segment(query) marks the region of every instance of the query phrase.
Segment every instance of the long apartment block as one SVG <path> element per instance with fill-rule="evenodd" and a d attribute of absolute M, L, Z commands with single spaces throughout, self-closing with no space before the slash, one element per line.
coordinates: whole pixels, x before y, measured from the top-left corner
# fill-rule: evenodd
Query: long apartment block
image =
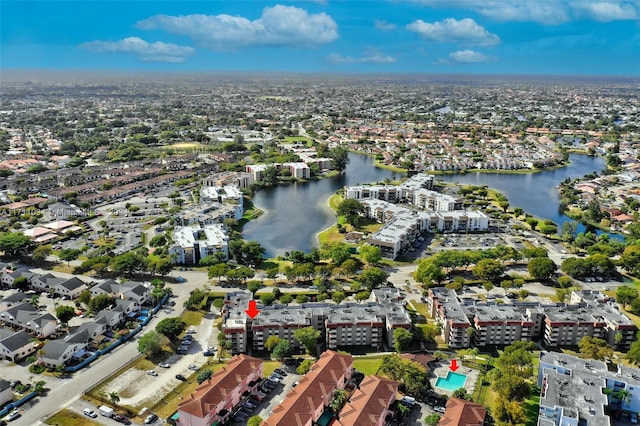
<path fill-rule="evenodd" d="M 351 302 L 337 305 L 329 303 L 279 304 L 271 306 L 263 306 L 259 304 L 260 314 L 253 319 L 249 318 L 244 311 L 252 297 L 250 292 L 234 292 L 226 294 L 223 312 L 223 330 L 227 340 L 231 342 L 233 353 L 243 353 L 253 350 L 257 351 L 264 350 L 264 345 L 270 336 L 276 336 L 298 345 L 292 336 L 296 329 L 311 326 L 320 331 L 327 348 L 334 349 L 344 346 L 366 346 L 377 349 L 393 346 L 393 333 L 396 328 L 411 328 L 411 320 L 402 303 L 402 297 L 399 291 L 393 288 L 374 289 L 370 301 L 359 303 Z"/>
<path fill-rule="evenodd" d="M 546 346 L 551 347 L 576 346 L 584 336 L 600 338 L 620 350 L 628 349 L 635 337 L 637 329 L 634 323 L 619 310 L 615 304 L 598 292 L 588 291 L 573 291 L 570 304 L 555 303 L 515 302 L 511 304 L 479 303 L 474 299 L 459 298 L 454 290 L 442 288 L 430 288 L 427 300 L 431 316 L 442 324 L 442 336 L 445 342 L 455 348 L 463 348 L 472 346 L 509 345 L 516 341 L 525 341 L 542 339 Z"/>

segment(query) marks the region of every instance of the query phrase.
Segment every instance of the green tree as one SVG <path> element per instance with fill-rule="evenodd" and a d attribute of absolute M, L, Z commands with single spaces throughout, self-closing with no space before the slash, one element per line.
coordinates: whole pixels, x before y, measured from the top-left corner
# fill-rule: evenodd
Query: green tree
<path fill-rule="evenodd" d="M 26 290 L 30 284 L 28 278 L 24 276 L 21 276 L 14 279 L 12 284 L 12 288 L 19 290 Z"/>
<path fill-rule="evenodd" d="M 534 278 L 538 280 L 547 280 L 552 277 L 556 270 L 556 265 L 554 261 L 548 258 L 542 257 L 538 257 L 530 260 L 527 268 L 530 275 Z"/>
<path fill-rule="evenodd" d="M 369 266 L 378 264 L 381 261 L 382 257 L 380 248 L 377 246 L 365 245 L 359 249 L 359 253 L 361 256 Z"/>
<path fill-rule="evenodd" d="M 305 349 L 308 354 L 315 354 L 315 350 L 317 342 L 320 337 L 320 332 L 316 330 L 312 326 L 296 329 L 293 334 L 295 340 L 301 344 Z"/>
<path fill-rule="evenodd" d="M 46 259 L 52 252 L 52 246 L 50 245 L 43 245 L 36 247 L 33 251 L 32 255 L 32 259 L 35 264 L 42 264 Z"/>
<path fill-rule="evenodd" d="M 478 262 L 473 270 L 473 274 L 477 277 L 482 279 L 486 279 L 491 281 L 495 281 L 501 277 L 504 271 L 502 265 L 497 261 L 493 259 L 483 259 Z"/>
<path fill-rule="evenodd" d="M 178 317 L 172 317 L 163 319 L 158 323 L 156 327 L 156 331 L 161 334 L 172 340 L 176 339 L 186 328 L 187 324 Z"/>
<path fill-rule="evenodd" d="M 164 336 L 157 332 L 152 330 L 140 337 L 138 341 L 138 350 L 139 352 L 148 356 L 151 355 L 156 355 L 161 353 L 163 344 L 165 344 L 166 340 Z"/>
<path fill-rule="evenodd" d="M 338 414 L 342 409 L 348 400 L 349 394 L 346 390 L 339 389 L 335 389 L 332 393 L 332 395 L 329 403 L 329 407 L 334 414 Z"/>
<path fill-rule="evenodd" d="M 66 262 L 68 266 L 71 261 L 72 261 L 77 259 L 80 255 L 83 252 L 79 249 L 68 248 L 61 250 L 58 255 L 59 259 Z"/>
<path fill-rule="evenodd" d="M 561 288 L 568 288 L 574 285 L 574 282 L 569 276 L 563 275 L 557 278 L 559 279 L 557 280 L 558 284 Z"/>
<path fill-rule="evenodd" d="M 340 304 L 345 298 L 346 297 L 344 292 L 340 291 L 334 291 L 332 295 L 332 299 L 336 304 Z"/>
<path fill-rule="evenodd" d="M 296 368 L 296 373 L 300 375 L 304 375 L 305 374 L 310 370 L 314 363 L 314 361 L 310 359 L 306 359 L 302 361 L 302 363 Z"/>
<path fill-rule="evenodd" d="M 616 291 L 616 302 L 622 304 L 624 309 L 626 310 L 627 305 L 631 303 L 639 297 L 638 289 L 631 287 L 622 285 L 618 287 Z"/>
<path fill-rule="evenodd" d="M 262 424 L 263 420 L 259 415 L 254 415 L 247 420 L 247 426 L 259 426 Z"/>
<path fill-rule="evenodd" d="M 422 422 L 424 422 L 426 426 L 437 426 L 439 422 L 441 417 L 440 414 L 434 413 L 432 414 L 426 415 Z"/>
<path fill-rule="evenodd" d="M 606 358 L 610 358 L 613 354 L 613 349 L 609 346 L 608 346 L 606 341 L 602 339 L 588 336 L 584 336 L 578 344 L 580 351 L 580 353 L 584 355 L 589 358 L 597 360 L 603 360 Z"/>
<path fill-rule="evenodd" d="M 636 365 L 640 364 L 640 331 L 636 336 L 636 340 L 630 345 L 630 349 L 627 353 L 627 359 L 631 362 Z"/>
<path fill-rule="evenodd" d="M 284 360 L 284 358 L 288 357 L 292 354 L 292 350 L 291 343 L 287 340 L 282 339 L 278 342 L 273 349 L 272 353 L 273 357 L 280 361 Z"/>
<path fill-rule="evenodd" d="M 340 242 L 334 242 L 330 243 L 323 243 L 320 250 L 322 259 L 330 259 L 336 265 L 343 265 L 344 262 L 351 257 L 350 249 L 348 245 Z"/>
<path fill-rule="evenodd" d="M 631 245 L 626 247 L 620 257 L 619 264 L 626 270 L 630 273 L 636 276 L 640 276 L 640 245 Z"/>
<path fill-rule="evenodd" d="M 420 261 L 416 270 L 414 274 L 414 279 L 419 282 L 427 284 L 434 282 L 440 284 L 446 276 L 445 272 L 443 270 L 436 260 L 432 258 L 427 258 Z"/>
<path fill-rule="evenodd" d="M 469 400 L 470 402 L 471 398 L 471 397 L 467 391 L 464 387 L 463 387 L 453 391 L 453 396 L 460 399 Z"/>
<path fill-rule="evenodd" d="M 88 306 L 91 299 L 91 291 L 88 289 L 86 289 L 82 291 L 78 297 L 77 301 L 85 305 L 86 306 Z"/>
<path fill-rule="evenodd" d="M 356 199 L 345 199 L 338 205 L 337 210 L 337 214 L 344 217 L 345 221 L 355 227 L 359 225 L 362 215 L 365 210 L 364 205 Z"/>
<path fill-rule="evenodd" d="M 96 313 L 112 305 L 115 299 L 109 295 L 105 294 L 101 294 L 92 298 L 89 303 L 88 308 L 91 312 Z"/>
<path fill-rule="evenodd" d="M 343 147 L 339 146 L 330 150 L 328 154 L 333 161 L 333 166 L 335 170 L 341 172 L 345 170 L 349 162 L 348 150 Z"/>
<path fill-rule="evenodd" d="M 2 251 L 8 256 L 17 256 L 25 250 L 32 244 L 30 238 L 21 232 L 0 232 L 0 251 Z"/>
<path fill-rule="evenodd" d="M 276 299 L 275 295 L 272 293 L 264 293 L 259 296 L 260 300 L 263 305 L 268 306 L 272 305 L 273 303 Z"/>
<path fill-rule="evenodd" d="M 134 274 L 135 272 L 144 270 L 146 266 L 144 257 L 134 252 L 128 252 L 117 256 L 113 258 L 110 264 L 114 271 L 123 273 L 128 274 Z"/>
<path fill-rule="evenodd" d="M 393 333 L 394 343 L 394 347 L 398 353 L 407 350 L 410 346 L 413 340 L 413 335 L 410 331 L 403 328 L 396 328 Z"/>
<path fill-rule="evenodd" d="M 381 286 L 386 282 L 389 276 L 387 272 L 380 268 L 372 267 L 365 270 L 357 276 L 358 281 L 362 283 L 367 289 L 372 290 Z"/>
<path fill-rule="evenodd" d="M 281 340 L 282 339 L 277 336 L 269 336 L 264 344 L 265 349 L 270 352 L 275 348 L 275 347 Z"/>
<path fill-rule="evenodd" d="M 68 324 L 68 323 L 75 315 L 75 310 L 73 307 L 65 305 L 59 305 L 56 309 L 56 317 L 64 324 Z"/>
<path fill-rule="evenodd" d="M 221 281 L 221 277 L 226 275 L 229 270 L 229 268 L 226 264 L 222 263 L 218 263 L 210 267 L 208 271 L 208 276 L 210 279 L 215 277 L 218 278 L 218 282 L 220 283 Z"/>
<path fill-rule="evenodd" d="M 201 384 L 211 378 L 214 372 L 210 369 L 206 369 L 199 372 L 196 377 L 198 384 Z"/>

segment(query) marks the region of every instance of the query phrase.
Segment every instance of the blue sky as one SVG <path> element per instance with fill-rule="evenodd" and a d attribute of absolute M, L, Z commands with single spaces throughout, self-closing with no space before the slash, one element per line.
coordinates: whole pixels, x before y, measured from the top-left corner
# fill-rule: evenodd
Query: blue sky
<path fill-rule="evenodd" d="M 640 74 L 640 0 L 369 0 L 269 1 L 250 0 L 98 1 L 62 1 L 0 0 L 0 68 L 5 69 L 42 69 L 176 71 L 266 71 L 364 73 L 445 73 L 588 75 L 619 75 L 636 76 Z"/>

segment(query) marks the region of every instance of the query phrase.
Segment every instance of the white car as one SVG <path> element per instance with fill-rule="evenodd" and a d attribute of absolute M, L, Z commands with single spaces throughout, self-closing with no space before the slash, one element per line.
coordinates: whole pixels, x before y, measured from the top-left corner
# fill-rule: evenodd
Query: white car
<path fill-rule="evenodd" d="M 162 362 L 158 364 L 159 367 L 164 368 L 170 368 L 171 365 L 169 363 L 165 362 Z"/>
<path fill-rule="evenodd" d="M 198 367 L 194 364 L 192 364 L 188 366 L 188 369 L 191 370 L 198 370 Z"/>
<path fill-rule="evenodd" d="M 6 420 L 10 422 L 20 417 L 21 416 L 17 408 L 16 407 L 6 418 Z"/>
<path fill-rule="evenodd" d="M 91 418 L 97 418 L 97 414 L 93 410 L 89 408 L 86 408 L 83 410 L 83 414 Z"/>
<path fill-rule="evenodd" d="M 147 374 L 155 377 L 159 375 L 158 374 L 155 370 L 149 370 L 148 369 Z"/>
<path fill-rule="evenodd" d="M 436 412 L 444 414 L 446 410 L 446 408 L 441 406 L 436 406 L 435 408 L 434 406 L 434 411 L 436 411 Z"/>

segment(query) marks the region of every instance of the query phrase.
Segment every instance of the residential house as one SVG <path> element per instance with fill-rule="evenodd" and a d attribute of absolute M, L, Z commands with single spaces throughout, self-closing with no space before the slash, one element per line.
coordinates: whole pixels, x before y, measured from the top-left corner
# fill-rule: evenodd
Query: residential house
<path fill-rule="evenodd" d="M 55 368 L 62 365 L 66 365 L 72 358 L 75 353 L 84 349 L 87 344 L 85 341 L 73 339 L 73 341 L 68 341 L 61 339 L 49 340 L 38 353 L 38 358 L 40 364 L 50 368 Z"/>
<path fill-rule="evenodd" d="M 13 400 L 13 391 L 10 386 L 10 382 L 6 380 L 2 379 L 0 379 L 0 407 L 1 407 L 10 402 Z"/>
<path fill-rule="evenodd" d="M 112 329 L 116 327 L 121 324 L 124 320 L 125 316 L 123 312 L 118 310 L 108 310 L 106 309 L 99 312 L 95 317 L 95 323 L 102 323 L 106 325 L 108 329 Z"/>
<path fill-rule="evenodd" d="M 307 373 L 298 381 L 298 385 L 288 392 L 285 398 L 273 410 L 272 414 L 263 422 L 261 426 L 288 426 L 292 424 L 299 426 L 311 426 L 317 422 L 330 402 L 333 391 L 337 389 L 344 389 L 351 378 L 353 371 L 353 361 L 351 355 L 343 354 L 329 350 L 326 350 Z"/>
<path fill-rule="evenodd" d="M 337 426 L 385 426 L 387 418 L 393 414 L 389 409 L 396 399 L 399 383 L 395 381 L 382 378 L 375 376 L 366 376 L 351 396 L 346 404 L 340 412 L 338 418 L 334 424 Z"/>
<path fill-rule="evenodd" d="M 17 331 L 17 332 L 5 329 L 0 329 L 0 358 L 15 362 L 24 358 L 36 351 L 36 342 L 31 335 L 24 331 Z"/>
<path fill-rule="evenodd" d="M 445 412 L 438 422 L 438 426 L 484 426 L 487 410 L 483 405 L 469 401 L 454 397 L 451 397 L 447 400 Z"/>
<path fill-rule="evenodd" d="M 10 326 L 23 329 L 28 332 L 34 334 L 38 337 L 47 337 L 55 333 L 57 329 L 57 319 L 50 314 L 38 312 L 30 303 L 21 303 L 0 312 L 0 322 Z"/>
<path fill-rule="evenodd" d="M 178 406 L 179 417 L 177 422 L 178 426 L 205 426 L 221 424 L 228 420 L 233 410 L 240 402 L 243 397 L 254 390 L 262 376 L 263 360 L 242 354 L 231 358 L 224 367 L 216 371 L 211 378 L 203 383 L 191 394 L 183 399 Z"/>

